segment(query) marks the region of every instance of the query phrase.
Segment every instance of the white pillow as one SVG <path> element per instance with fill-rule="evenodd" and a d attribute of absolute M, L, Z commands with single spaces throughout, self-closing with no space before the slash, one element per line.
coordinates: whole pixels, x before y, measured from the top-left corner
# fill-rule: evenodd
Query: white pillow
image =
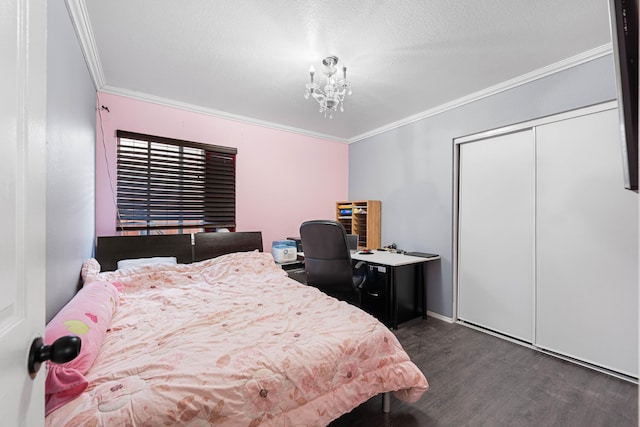
<path fill-rule="evenodd" d="M 172 265 L 177 264 L 177 257 L 152 257 L 150 258 L 127 259 L 118 261 L 117 265 L 117 269 L 122 269 L 137 266 L 147 265 L 166 264 Z"/>

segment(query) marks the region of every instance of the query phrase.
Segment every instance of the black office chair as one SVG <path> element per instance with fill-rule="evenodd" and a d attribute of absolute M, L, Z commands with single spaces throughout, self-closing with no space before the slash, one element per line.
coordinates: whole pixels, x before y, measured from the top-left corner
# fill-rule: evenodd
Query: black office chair
<path fill-rule="evenodd" d="M 329 295 L 360 307 L 360 291 L 366 279 L 368 266 L 361 261 L 354 265 L 352 260 L 345 229 L 339 222 L 327 220 L 305 221 L 300 227 L 300 235 L 305 261 L 306 280 L 308 285 L 314 286 Z"/>

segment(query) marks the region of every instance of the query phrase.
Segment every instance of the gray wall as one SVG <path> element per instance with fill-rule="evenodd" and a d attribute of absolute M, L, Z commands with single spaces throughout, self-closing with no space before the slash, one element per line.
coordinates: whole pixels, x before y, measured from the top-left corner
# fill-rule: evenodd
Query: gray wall
<path fill-rule="evenodd" d="M 47 322 L 64 306 L 77 290 L 82 262 L 92 255 L 93 241 L 95 226 L 95 91 L 67 10 L 63 1 L 52 1 L 47 3 L 47 30 L 48 44 L 47 79 L 47 206 L 46 295 Z"/>
<path fill-rule="evenodd" d="M 532 82 L 351 144 L 349 152 L 349 196 L 351 200 L 374 199 L 382 201 L 382 244 L 396 243 L 402 249 L 441 254 L 441 262 L 431 264 L 428 269 L 428 310 L 449 317 L 453 317 L 453 175 L 454 171 L 453 142 L 454 138 L 615 99 L 616 93 L 613 58 L 609 55 Z"/>

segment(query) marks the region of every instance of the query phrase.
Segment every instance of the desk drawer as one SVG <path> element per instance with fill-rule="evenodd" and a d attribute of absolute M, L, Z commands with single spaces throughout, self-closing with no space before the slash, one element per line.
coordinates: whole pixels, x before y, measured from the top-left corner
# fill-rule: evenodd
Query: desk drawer
<path fill-rule="evenodd" d="M 361 291 L 361 303 L 362 309 L 375 317 L 379 320 L 387 325 L 391 325 L 390 294 L 390 269 L 385 266 L 380 266 L 373 264 L 368 264 L 369 269 L 366 281 Z"/>

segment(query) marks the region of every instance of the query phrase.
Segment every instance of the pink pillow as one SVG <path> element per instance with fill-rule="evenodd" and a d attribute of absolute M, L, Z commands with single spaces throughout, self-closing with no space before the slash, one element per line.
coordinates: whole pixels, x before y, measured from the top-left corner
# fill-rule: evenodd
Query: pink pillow
<path fill-rule="evenodd" d="M 86 388 L 88 383 L 84 375 L 92 365 L 98 354 L 108 328 L 119 301 L 118 291 L 112 283 L 103 281 L 97 281 L 86 284 L 60 311 L 46 326 L 44 343 L 49 345 L 54 342 L 57 338 L 68 335 L 75 335 L 81 338 L 81 352 L 74 360 L 60 365 L 47 362 L 47 376 L 45 384 L 46 400 L 46 415 L 81 394 Z"/>

